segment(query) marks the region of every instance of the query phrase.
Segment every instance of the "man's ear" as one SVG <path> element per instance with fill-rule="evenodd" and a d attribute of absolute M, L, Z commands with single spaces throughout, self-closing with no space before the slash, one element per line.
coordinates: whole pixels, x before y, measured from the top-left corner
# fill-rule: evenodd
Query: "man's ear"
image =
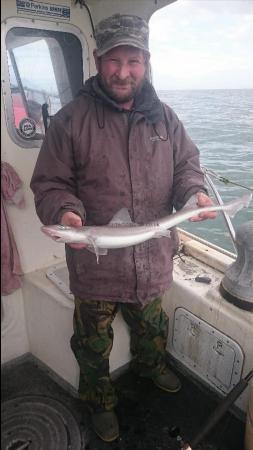
<path fill-rule="evenodd" d="M 97 71 L 98 73 L 100 70 L 100 57 L 97 56 L 97 51 L 98 50 L 94 49 L 93 54 L 94 58 Z"/>

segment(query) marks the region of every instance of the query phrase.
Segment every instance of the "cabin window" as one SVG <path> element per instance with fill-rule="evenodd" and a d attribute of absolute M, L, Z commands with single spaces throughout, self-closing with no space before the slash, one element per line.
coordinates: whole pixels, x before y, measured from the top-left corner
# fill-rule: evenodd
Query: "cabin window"
<path fill-rule="evenodd" d="M 6 34 L 7 61 L 10 87 L 10 100 L 7 108 L 8 126 L 10 133 L 15 142 L 24 147 L 31 147 L 40 146 L 40 142 L 43 138 L 48 127 L 51 119 L 57 112 L 61 108 L 73 99 L 83 84 L 83 51 L 81 43 L 78 37 L 70 32 L 49 30 L 35 28 L 13 27 Z"/>

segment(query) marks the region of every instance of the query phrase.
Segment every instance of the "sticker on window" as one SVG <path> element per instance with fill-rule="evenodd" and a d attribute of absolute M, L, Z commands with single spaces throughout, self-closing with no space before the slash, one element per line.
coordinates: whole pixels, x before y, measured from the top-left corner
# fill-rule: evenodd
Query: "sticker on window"
<path fill-rule="evenodd" d="M 48 16 L 56 18 L 62 18 L 60 19 L 70 20 L 70 8 L 65 6 L 58 5 L 40 2 L 36 1 L 16 0 L 17 10 L 18 13 L 24 13 L 42 16 Z"/>
<path fill-rule="evenodd" d="M 25 118 L 21 120 L 19 124 L 19 131 L 22 136 L 23 137 L 27 139 L 32 138 L 36 135 L 36 123 L 33 119 L 29 118 Z"/>

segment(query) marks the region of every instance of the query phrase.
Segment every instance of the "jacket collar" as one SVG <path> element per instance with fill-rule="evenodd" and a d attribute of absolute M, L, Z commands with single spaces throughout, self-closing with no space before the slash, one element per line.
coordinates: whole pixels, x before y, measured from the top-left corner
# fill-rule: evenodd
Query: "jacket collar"
<path fill-rule="evenodd" d="M 147 121 L 152 124 L 155 124 L 165 119 L 162 105 L 153 87 L 149 81 L 145 80 L 140 92 L 136 95 L 132 112 L 137 112 L 143 115 Z M 99 75 L 89 78 L 85 83 L 82 89 L 80 90 L 79 95 L 88 95 L 93 97 L 97 101 L 101 102 L 102 104 L 117 110 L 120 111 L 124 111 L 116 102 L 111 99 L 103 89 L 99 81 Z"/>

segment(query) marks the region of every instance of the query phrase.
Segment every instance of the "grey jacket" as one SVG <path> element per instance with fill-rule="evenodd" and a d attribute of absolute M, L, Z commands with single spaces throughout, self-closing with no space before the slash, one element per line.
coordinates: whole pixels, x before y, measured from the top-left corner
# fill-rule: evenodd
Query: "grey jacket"
<path fill-rule="evenodd" d="M 57 113 L 48 130 L 39 155 L 31 182 L 31 187 L 34 193 L 37 213 L 43 224 L 58 224 L 63 213 L 69 210 L 79 214 L 87 225 L 103 225 L 109 223 L 115 213 L 123 207 L 127 208 L 133 221 L 140 224 L 162 217 L 172 212 L 173 208 L 180 209 L 192 195 L 199 191 L 205 191 L 203 177 L 199 163 L 199 153 L 173 110 L 160 102 L 151 84 L 147 81 L 136 98 L 133 110 L 127 111 L 122 109 L 105 95 L 99 84 L 99 76 L 88 79 L 79 96 Z M 101 256 L 98 265 L 94 254 L 85 249 L 79 250 L 66 246 L 66 256 L 70 279 L 70 288 L 74 295 L 84 298 L 136 303 L 140 305 L 144 305 L 165 291 L 170 286 L 172 279 L 173 257 L 177 249 L 177 238 L 175 230 L 171 239 L 165 237 L 154 239 L 130 248 L 110 250 L 106 256 Z"/>

